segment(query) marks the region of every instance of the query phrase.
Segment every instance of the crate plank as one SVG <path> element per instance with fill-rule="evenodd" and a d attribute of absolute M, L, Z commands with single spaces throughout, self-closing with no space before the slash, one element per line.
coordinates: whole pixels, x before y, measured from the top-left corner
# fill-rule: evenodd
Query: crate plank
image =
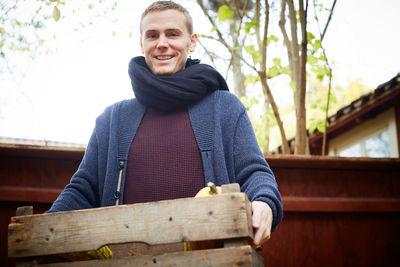
<path fill-rule="evenodd" d="M 238 183 L 233 183 L 231 184 L 227 184 L 221 185 L 222 193 L 224 194 L 229 193 L 240 192 L 240 187 Z"/>
<path fill-rule="evenodd" d="M 132 242 L 143 242 L 151 245 L 191 241 L 238 238 L 253 238 L 253 231 L 251 224 L 251 204 L 244 193 L 231 193 L 201 198 L 188 198 L 110 207 L 36 215 L 20 216 L 11 218 L 8 231 L 8 239 L 9 257 L 23 257 L 84 251 L 97 249 L 103 245 Z"/>
<path fill-rule="evenodd" d="M 259 255 L 249 246 L 243 246 L 239 247 L 236 247 L 185 252 L 178 252 L 165 254 L 154 256 L 149 255 L 143 256 L 130 257 L 107 260 L 99 260 L 65 263 L 45 264 L 39 266 L 47 267 L 51 266 L 56 267 L 69 267 L 73 266 L 82 267 L 89 267 L 94 266 L 98 267 L 121 266 L 172 266 L 199 267 L 206 266 L 211 267 L 236 266 L 251 267 L 249 266 L 263 267 L 264 265 L 263 258 Z"/>

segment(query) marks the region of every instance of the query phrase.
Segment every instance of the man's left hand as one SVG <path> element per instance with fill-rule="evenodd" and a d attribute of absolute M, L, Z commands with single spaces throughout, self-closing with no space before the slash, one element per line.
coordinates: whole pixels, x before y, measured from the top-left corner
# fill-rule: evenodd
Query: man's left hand
<path fill-rule="evenodd" d="M 252 225 L 255 230 L 253 243 L 256 245 L 261 245 L 270 239 L 273 216 L 272 210 L 267 203 L 260 201 L 252 201 Z"/>

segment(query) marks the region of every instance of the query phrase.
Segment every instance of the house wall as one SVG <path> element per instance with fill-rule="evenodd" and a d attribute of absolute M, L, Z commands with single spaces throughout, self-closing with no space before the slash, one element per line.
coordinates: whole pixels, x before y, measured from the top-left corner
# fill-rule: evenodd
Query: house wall
<path fill-rule="evenodd" d="M 390 143 L 389 147 L 390 153 L 390 157 L 396 158 L 399 157 L 398 144 L 397 130 L 395 108 L 391 108 L 380 114 L 374 118 L 370 119 L 359 125 L 357 125 L 353 128 L 342 134 L 329 140 L 329 155 L 334 156 L 338 156 L 340 151 L 353 145 L 361 142 L 371 137 L 384 131 L 384 130 L 388 130 Z"/>
<path fill-rule="evenodd" d="M 277 182 L 283 198 L 284 210 L 284 219 L 260 253 L 264 258 L 267 266 L 342 266 L 346 265 L 369 266 L 392 266 L 397 263 L 400 252 L 400 181 L 400 159 L 354 159 L 310 157 L 278 156 L 266 158 L 276 176 Z M 0 266 L 13 266 L 15 260 L 7 258 L 7 227 L 18 206 L 34 205 L 34 213 L 41 213 L 47 210 L 77 168 L 83 155 L 83 151 L 49 151 L 26 149 L 0 149 Z"/>

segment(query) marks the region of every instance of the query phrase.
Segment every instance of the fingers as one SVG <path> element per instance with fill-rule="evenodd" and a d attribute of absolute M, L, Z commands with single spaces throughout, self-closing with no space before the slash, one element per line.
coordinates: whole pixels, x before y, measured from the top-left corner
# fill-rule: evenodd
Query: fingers
<path fill-rule="evenodd" d="M 266 241 L 270 239 L 270 231 L 267 226 L 267 224 L 263 223 L 265 224 L 261 224 L 261 226 L 257 229 L 255 229 L 255 233 L 253 242 L 254 242 L 255 245 L 261 245 L 266 242 Z"/>
<path fill-rule="evenodd" d="M 252 204 L 252 213 L 253 211 L 252 220 L 252 224 L 255 231 L 253 241 L 255 245 L 260 245 L 267 241 L 270 238 L 272 222 L 272 211 L 269 206 L 265 203 L 260 201 L 253 201 Z"/>
<path fill-rule="evenodd" d="M 261 209 L 257 207 L 257 204 L 253 202 L 252 205 L 252 224 L 253 228 L 259 228 L 261 224 Z"/>

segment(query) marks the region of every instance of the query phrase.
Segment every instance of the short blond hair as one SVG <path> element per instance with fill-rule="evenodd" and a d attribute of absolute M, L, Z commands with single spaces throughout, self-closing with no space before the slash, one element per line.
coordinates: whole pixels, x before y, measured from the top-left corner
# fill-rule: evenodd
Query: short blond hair
<path fill-rule="evenodd" d="M 162 11 L 172 9 L 179 11 L 184 14 L 184 15 L 186 19 L 186 24 L 189 34 L 193 34 L 193 22 L 192 18 L 189 13 L 188 10 L 179 4 L 172 1 L 156 1 L 147 7 L 141 16 L 140 27 L 140 32 L 142 35 L 142 22 L 144 18 L 148 13 L 158 11 Z"/>

